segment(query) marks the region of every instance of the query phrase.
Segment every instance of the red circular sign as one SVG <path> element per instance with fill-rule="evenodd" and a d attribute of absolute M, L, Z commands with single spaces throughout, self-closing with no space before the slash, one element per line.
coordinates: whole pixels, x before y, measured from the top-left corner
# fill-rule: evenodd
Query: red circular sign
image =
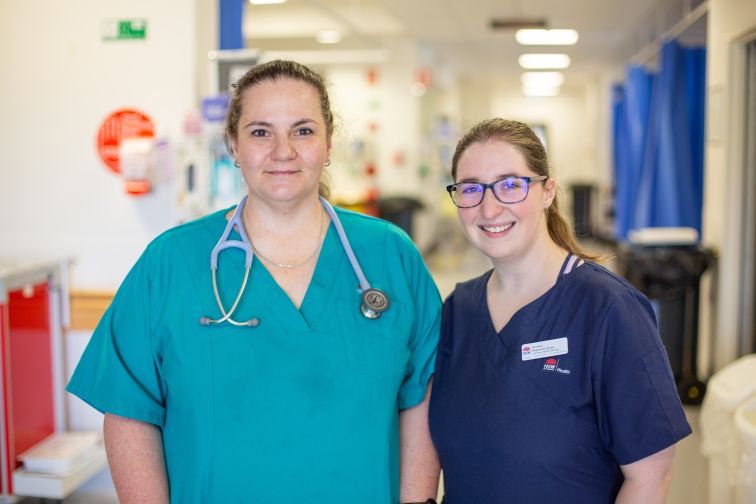
<path fill-rule="evenodd" d="M 146 115 L 139 111 L 131 109 L 122 109 L 114 112 L 105 119 L 98 130 L 97 139 L 97 150 L 100 157 L 107 167 L 116 173 L 120 173 L 120 166 L 119 149 L 121 140 L 125 138 L 154 138 L 154 126 L 152 120 Z"/>

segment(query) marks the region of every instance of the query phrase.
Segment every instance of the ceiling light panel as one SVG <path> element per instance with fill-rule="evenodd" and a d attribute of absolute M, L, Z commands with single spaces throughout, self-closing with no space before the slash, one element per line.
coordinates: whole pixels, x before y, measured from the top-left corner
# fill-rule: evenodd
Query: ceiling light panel
<path fill-rule="evenodd" d="M 266 5 L 281 4 L 286 2 L 288 0 L 249 0 L 249 2 L 253 5 Z"/>
<path fill-rule="evenodd" d="M 559 86 L 539 85 L 532 85 L 528 84 L 522 86 L 522 91 L 525 96 L 532 97 L 544 97 L 557 96 L 560 90 Z"/>
<path fill-rule="evenodd" d="M 570 63 L 570 58 L 565 54 L 541 54 L 531 53 L 522 55 L 518 58 L 518 62 L 521 67 L 527 69 L 563 69 L 569 67 Z"/>
<path fill-rule="evenodd" d="M 336 44 L 342 41 L 342 33 L 337 30 L 322 30 L 317 33 L 316 38 L 317 41 L 322 44 Z"/>
<path fill-rule="evenodd" d="M 521 29 L 516 32 L 515 37 L 517 42 L 522 45 L 574 45 L 578 40 L 579 36 L 577 30 L 567 29 Z"/>
<path fill-rule="evenodd" d="M 521 81 L 523 85 L 541 85 L 560 86 L 564 81 L 564 75 L 560 72 L 543 71 L 541 72 L 526 72 L 521 75 Z"/>

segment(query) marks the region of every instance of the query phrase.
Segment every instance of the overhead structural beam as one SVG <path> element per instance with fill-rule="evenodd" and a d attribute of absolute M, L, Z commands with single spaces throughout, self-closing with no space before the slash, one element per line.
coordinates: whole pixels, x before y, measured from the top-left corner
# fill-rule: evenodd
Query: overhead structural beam
<path fill-rule="evenodd" d="M 686 2 L 687 11 L 683 17 L 669 29 L 659 35 L 652 41 L 630 58 L 630 62 L 639 65 L 646 63 L 658 53 L 664 41 L 678 38 L 683 33 L 700 19 L 708 13 L 709 4 L 709 0 L 704 0 L 698 5 L 694 9 L 690 9 L 690 1 Z"/>
<path fill-rule="evenodd" d="M 226 50 L 242 49 L 245 47 L 242 28 L 245 0 L 219 0 L 218 4 L 219 10 L 219 49 Z"/>
<path fill-rule="evenodd" d="M 308 0 L 309 3 L 322 11 L 344 26 L 349 31 L 351 36 L 363 41 L 373 43 L 375 42 L 374 37 L 366 36 L 362 30 L 347 17 L 341 14 L 338 10 L 331 7 L 324 2 L 319 0 Z"/>

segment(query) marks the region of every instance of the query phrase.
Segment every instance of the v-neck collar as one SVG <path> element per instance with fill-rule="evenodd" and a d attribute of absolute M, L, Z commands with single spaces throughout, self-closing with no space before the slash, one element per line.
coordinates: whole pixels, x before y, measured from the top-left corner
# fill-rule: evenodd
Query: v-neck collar
<path fill-rule="evenodd" d="M 290 298 L 278 284 L 265 266 L 258 260 L 254 259 L 251 276 L 259 282 L 254 290 L 258 293 L 261 300 L 278 319 L 282 326 L 293 332 L 306 331 L 311 331 L 322 316 L 333 292 L 338 270 L 343 259 L 343 254 L 339 254 L 339 241 L 333 225 L 329 224 L 316 264 L 314 271 L 299 309 L 294 304 Z"/>
<path fill-rule="evenodd" d="M 535 323 L 532 317 L 528 319 L 521 321 L 527 314 L 539 311 L 544 304 L 548 302 L 548 298 L 554 296 L 565 279 L 576 272 L 578 263 L 573 263 L 572 258 L 576 257 L 572 253 L 568 253 L 561 267 L 556 281 L 548 290 L 532 301 L 518 309 L 507 322 L 500 331 L 496 330 L 488 302 L 487 286 L 491 276 L 496 270 L 492 269 L 485 273 L 481 281 L 479 298 L 485 310 L 487 329 L 488 333 L 495 336 L 506 349 L 511 345 L 517 343 L 517 336 L 508 334 L 514 332 L 521 333 Z M 546 312 L 538 316 L 547 316 Z M 552 308 L 546 308 L 549 312 Z M 567 268 L 571 268 L 566 273 Z"/>

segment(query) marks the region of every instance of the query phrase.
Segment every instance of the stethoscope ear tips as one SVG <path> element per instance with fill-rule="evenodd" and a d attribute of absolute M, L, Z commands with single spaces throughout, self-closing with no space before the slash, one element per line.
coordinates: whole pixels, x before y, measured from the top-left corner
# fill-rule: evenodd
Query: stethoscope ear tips
<path fill-rule="evenodd" d="M 379 318 L 381 314 L 389 308 L 390 304 L 389 300 L 385 293 L 379 289 L 373 288 L 365 290 L 362 294 L 362 303 L 360 307 L 361 312 L 366 318 L 373 319 Z"/>
<path fill-rule="evenodd" d="M 206 326 L 210 325 L 210 319 L 207 317 L 200 317 L 199 322 L 200 325 Z"/>
<path fill-rule="evenodd" d="M 260 322 L 261 321 L 257 318 L 253 318 L 247 321 L 247 325 L 250 327 L 255 327 L 259 326 Z"/>

